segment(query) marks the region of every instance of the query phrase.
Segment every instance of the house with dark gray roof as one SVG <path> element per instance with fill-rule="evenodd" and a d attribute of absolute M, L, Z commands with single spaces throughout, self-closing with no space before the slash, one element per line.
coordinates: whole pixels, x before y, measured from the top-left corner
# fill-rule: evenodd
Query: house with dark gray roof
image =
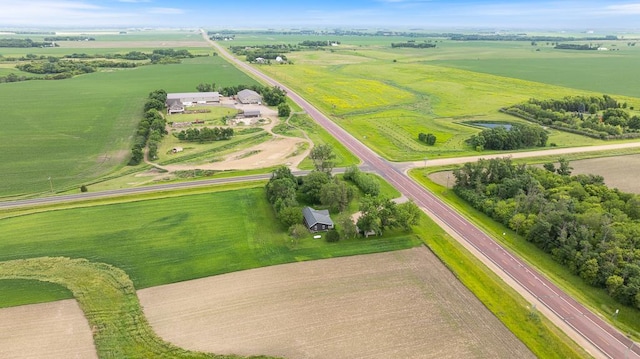
<path fill-rule="evenodd" d="M 237 100 L 241 103 L 244 104 L 252 104 L 261 103 L 262 99 L 261 95 L 258 93 L 252 90 L 246 89 L 239 91 L 236 96 Z"/>
<path fill-rule="evenodd" d="M 179 113 L 183 113 L 184 111 L 184 106 L 182 102 L 178 99 L 167 99 L 166 103 L 167 109 L 167 113 L 170 114 Z"/>
<path fill-rule="evenodd" d="M 306 207 L 302 209 L 304 220 L 305 225 L 311 232 L 326 231 L 334 228 L 334 224 L 329 214 L 329 210 L 316 210 L 310 207 Z"/>

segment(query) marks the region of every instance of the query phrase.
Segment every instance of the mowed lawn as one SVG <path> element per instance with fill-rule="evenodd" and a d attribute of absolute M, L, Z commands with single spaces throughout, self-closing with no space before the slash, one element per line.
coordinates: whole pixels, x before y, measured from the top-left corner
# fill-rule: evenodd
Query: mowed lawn
<path fill-rule="evenodd" d="M 145 66 L 134 69 L 108 71 L 78 76 L 72 79 L 53 81 L 34 81 L 0 84 L 0 128 L 0 197 L 47 192 L 51 190 L 57 191 L 75 187 L 104 175 L 124 165 L 129 157 L 130 145 L 148 93 L 157 89 L 164 89 L 169 92 L 181 92 L 196 91 L 195 87 L 202 82 L 214 82 L 219 86 L 256 83 L 219 57 L 212 56 L 184 60 L 182 64 Z"/>
<path fill-rule="evenodd" d="M 111 264 L 124 270 L 132 279 L 137 289 L 240 270 L 296 261 L 384 251 L 413 247 L 421 243 L 417 236 L 398 232 L 375 238 L 346 240 L 331 244 L 321 239 L 313 239 L 310 235 L 295 245 L 276 219 L 265 197 L 264 187 L 185 196 L 44 212 L 0 220 L 3 235 L 0 244 L 0 261 L 45 256 L 64 256 Z M 65 290 L 40 291 L 56 287 L 25 281 L 0 281 L 0 307 L 70 297 Z"/>

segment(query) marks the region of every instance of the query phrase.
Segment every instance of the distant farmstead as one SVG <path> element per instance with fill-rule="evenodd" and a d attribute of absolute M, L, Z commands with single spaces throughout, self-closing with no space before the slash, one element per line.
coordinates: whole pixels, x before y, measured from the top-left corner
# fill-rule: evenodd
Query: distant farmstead
<path fill-rule="evenodd" d="M 316 210 L 310 207 L 306 207 L 302 209 L 304 220 L 305 225 L 311 232 L 326 231 L 334 228 L 334 224 L 329 214 L 329 210 Z"/>
<path fill-rule="evenodd" d="M 166 106 L 168 114 L 183 113 L 185 106 L 192 106 L 198 104 L 205 104 L 220 103 L 220 94 L 217 92 L 196 92 L 192 93 L 171 93 L 167 94 Z"/>
<path fill-rule="evenodd" d="M 237 94 L 237 99 L 240 103 L 245 104 L 254 104 L 261 103 L 262 99 L 261 95 L 253 90 L 245 89 L 240 91 Z"/>

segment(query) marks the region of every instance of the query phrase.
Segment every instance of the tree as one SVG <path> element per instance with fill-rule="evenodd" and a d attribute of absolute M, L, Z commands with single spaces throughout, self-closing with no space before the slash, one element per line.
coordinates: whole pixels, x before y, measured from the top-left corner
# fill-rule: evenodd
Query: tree
<path fill-rule="evenodd" d="M 290 115 L 291 111 L 291 109 L 289 105 L 285 102 L 278 104 L 278 116 L 281 117 L 287 117 Z"/>
<path fill-rule="evenodd" d="M 303 218 L 302 209 L 299 207 L 288 206 L 290 207 L 285 207 L 280 210 L 277 215 L 279 220 L 285 227 L 289 228 L 296 224 L 300 224 L 303 222 Z"/>
<path fill-rule="evenodd" d="M 144 108 L 144 112 L 146 112 L 152 109 L 154 109 L 158 111 L 163 111 L 165 107 L 165 106 L 164 102 L 162 102 L 156 99 L 150 99 L 145 103 Z"/>
<path fill-rule="evenodd" d="M 412 201 L 397 204 L 396 209 L 396 221 L 398 226 L 403 229 L 409 231 L 413 225 L 418 225 L 421 211 L 417 205 Z"/>
<path fill-rule="evenodd" d="M 549 163 L 545 163 L 543 166 L 546 170 L 552 173 L 554 173 L 556 170 L 554 163 L 550 162 Z"/>
<path fill-rule="evenodd" d="M 199 91 L 197 92 L 212 92 L 213 90 L 213 86 L 210 84 L 205 83 L 201 83 L 195 88 Z"/>
<path fill-rule="evenodd" d="M 329 207 L 333 211 L 337 211 L 341 212 L 346 209 L 354 194 L 353 188 L 346 184 L 345 182 L 335 179 L 332 181 L 321 186 L 319 198 L 322 204 Z"/>
<path fill-rule="evenodd" d="M 86 185 L 82 185 L 80 188 L 81 192 L 88 192 L 88 189 Z"/>
<path fill-rule="evenodd" d="M 340 234 L 337 230 L 333 229 L 328 231 L 325 238 L 327 242 L 333 243 L 334 242 L 338 242 L 340 239 Z"/>
<path fill-rule="evenodd" d="M 292 238 L 292 242 L 296 247 L 299 242 L 299 240 L 303 238 L 309 234 L 308 230 L 303 224 L 299 223 L 300 224 L 295 224 L 290 227 L 289 228 L 289 234 Z"/>
<path fill-rule="evenodd" d="M 349 215 L 345 215 L 338 218 L 337 222 L 338 228 L 342 233 L 342 237 L 349 239 L 354 238 L 358 235 L 357 230 L 356 224 L 355 224 L 352 219 Z"/>
<path fill-rule="evenodd" d="M 321 202 L 321 191 L 323 186 L 331 181 L 330 177 L 327 173 L 323 172 L 317 172 L 315 171 L 310 173 L 304 177 L 302 185 L 300 187 L 300 191 L 304 199 L 310 203 L 316 204 Z"/>
<path fill-rule="evenodd" d="M 309 156 L 313 162 L 315 169 L 320 172 L 331 173 L 332 170 L 335 164 L 334 160 L 336 156 L 331 145 L 327 144 L 321 144 L 314 147 L 311 151 Z"/>
<path fill-rule="evenodd" d="M 559 159 L 559 166 L 556 171 L 559 175 L 564 176 L 570 176 L 571 174 L 572 167 L 570 167 L 569 162 L 566 158 L 563 157 Z"/>

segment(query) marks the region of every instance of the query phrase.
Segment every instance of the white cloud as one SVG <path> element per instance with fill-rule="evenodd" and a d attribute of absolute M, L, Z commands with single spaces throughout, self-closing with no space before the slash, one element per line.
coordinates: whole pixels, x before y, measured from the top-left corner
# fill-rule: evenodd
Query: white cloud
<path fill-rule="evenodd" d="M 148 3 L 152 1 L 150 0 L 117 0 L 118 2 L 125 3 Z"/>
<path fill-rule="evenodd" d="M 124 24 L 134 18 L 136 14 L 116 10 L 90 3 L 85 1 L 65 0 L 36 0 L 25 2 L 18 2 L 11 0 L 0 0 L 0 24 L 7 26 L 15 25 L 19 26 L 24 25 L 55 26 L 70 26 L 105 25 L 109 24 L 118 25 Z"/>
<path fill-rule="evenodd" d="M 175 8 L 158 7 L 154 8 L 150 8 L 149 13 L 153 14 L 172 15 L 177 15 L 186 13 L 187 12 L 183 9 Z"/>
<path fill-rule="evenodd" d="M 605 8 L 606 12 L 615 14 L 624 15 L 640 15 L 640 3 L 631 3 L 629 4 L 624 4 L 610 5 Z"/>

